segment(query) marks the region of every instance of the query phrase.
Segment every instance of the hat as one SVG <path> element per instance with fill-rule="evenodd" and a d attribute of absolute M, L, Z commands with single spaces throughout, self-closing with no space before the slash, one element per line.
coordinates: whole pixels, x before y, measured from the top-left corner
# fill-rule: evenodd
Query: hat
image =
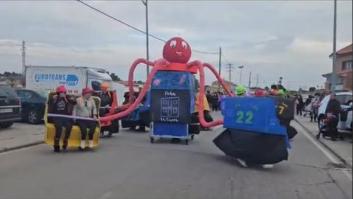
<path fill-rule="evenodd" d="M 66 93 L 67 91 L 64 85 L 61 85 L 56 88 L 56 93 Z"/>
<path fill-rule="evenodd" d="M 244 95 L 246 93 L 246 89 L 243 85 L 240 85 L 236 86 L 236 87 L 235 91 L 236 89 L 236 94 L 239 96 Z"/>
<path fill-rule="evenodd" d="M 266 91 L 262 89 L 257 89 L 255 92 L 255 96 L 260 97 L 265 96 L 266 95 Z"/>
<path fill-rule="evenodd" d="M 82 95 L 86 95 L 86 94 L 94 92 L 93 91 L 93 90 L 87 87 L 83 89 L 82 90 Z"/>

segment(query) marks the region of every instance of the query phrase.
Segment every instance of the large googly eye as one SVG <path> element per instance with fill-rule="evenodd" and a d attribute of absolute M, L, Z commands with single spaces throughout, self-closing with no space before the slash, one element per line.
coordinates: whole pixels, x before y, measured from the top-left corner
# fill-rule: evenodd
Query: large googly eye
<path fill-rule="evenodd" d="M 188 48 L 188 46 L 186 42 L 185 41 L 181 41 L 183 42 L 181 43 L 183 48 L 186 49 Z"/>
<path fill-rule="evenodd" d="M 176 40 L 172 40 L 170 43 L 170 47 L 175 48 L 177 43 L 177 41 Z"/>

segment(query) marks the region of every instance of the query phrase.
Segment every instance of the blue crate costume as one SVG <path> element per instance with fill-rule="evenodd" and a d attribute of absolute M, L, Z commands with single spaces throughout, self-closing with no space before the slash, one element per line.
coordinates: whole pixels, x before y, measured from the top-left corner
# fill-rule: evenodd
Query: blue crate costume
<path fill-rule="evenodd" d="M 195 90 L 195 78 L 192 73 L 188 72 L 172 71 L 160 71 L 153 77 L 150 93 L 151 93 L 150 102 L 152 121 L 152 130 L 150 134 L 151 142 L 153 142 L 155 138 L 178 138 L 184 140 L 187 144 L 192 135 L 191 116 L 194 110 L 195 98 L 196 91 Z"/>
<path fill-rule="evenodd" d="M 241 159 L 248 164 L 273 164 L 288 159 L 288 152 L 289 144 L 286 126 L 282 125 L 278 116 L 278 110 L 277 112 L 278 102 L 275 98 L 265 97 L 226 97 L 222 100 L 221 105 L 222 113 L 224 117 L 224 128 L 227 129 L 214 139 L 214 142 L 218 148 L 222 150 L 225 154 L 232 157 Z"/>

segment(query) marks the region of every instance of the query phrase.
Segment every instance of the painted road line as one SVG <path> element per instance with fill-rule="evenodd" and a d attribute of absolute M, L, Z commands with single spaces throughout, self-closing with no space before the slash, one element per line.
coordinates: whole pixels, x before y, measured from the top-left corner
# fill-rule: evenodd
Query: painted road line
<path fill-rule="evenodd" d="M 297 122 L 302 130 L 303 131 L 300 131 L 303 135 L 307 137 L 308 141 L 309 140 L 323 153 L 332 163 L 336 164 L 340 164 L 344 163 L 342 162 L 332 153 L 316 140 L 311 136 L 307 130 L 305 130 L 297 121 L 296 124 Z M 350 173 L 346 170 L 341 170 L 348 178 L 351 182 L 352 181 L 352 177 Z"/>

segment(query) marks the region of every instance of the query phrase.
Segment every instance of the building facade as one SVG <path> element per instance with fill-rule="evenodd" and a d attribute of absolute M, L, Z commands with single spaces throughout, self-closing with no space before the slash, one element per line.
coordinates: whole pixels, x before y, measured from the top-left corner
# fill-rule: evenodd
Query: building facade
<path fill-rule="evenodd" d="M 336 74 L 336 83 L 335 90 L 340 91 L 352 91 L 352 74 L 353 76 L 352 69 L 353 62 L 352 43 L 336 52 L 336 63 L 334 67 Z M 330 90 L 332 83 L 331 81 L 332 73 L 329 73 L 321 75 L 326 78 L 325 87 L 325 89 Z M 331 53 L 330 57 L 331 59 L 333 55 Z"/>

